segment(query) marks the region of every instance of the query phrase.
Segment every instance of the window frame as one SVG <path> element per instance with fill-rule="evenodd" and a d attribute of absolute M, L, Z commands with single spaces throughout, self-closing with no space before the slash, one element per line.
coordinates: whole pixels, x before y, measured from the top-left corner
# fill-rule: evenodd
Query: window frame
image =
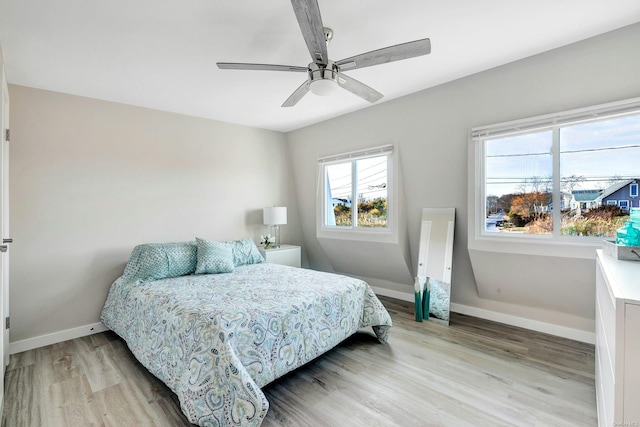
<path fill-rule="evenodd" d="M 316 237 L 324 238 L 392 243 L 397 243 L 398 237 L 398 227 L 397 220 L 399 203 L 398 198 L 397 171 L 397 148 L 394 143 L 318 158 L 318 182 L 316 202 Z M 363 159 L 382 156 L 387 155 L 387 227 L 358 227 L 332 226 L 326 224 L 326 217 L 328 210 L 327 187 L 326 183 L 327 175 L 326 166 L 352 161 L 352 172 L 355 168 L 355 161 Z M 357 198 L 355 204 L 352 200 L 352 215 L 357 215 Z M 355 185 L 354 180 L 358 178 L 352 173 L 352 185 Z M 352 190 L 355 194 L 356 189 L 352 186 Z"/>
<path fill-rule="evenodd" d="M 620 116 L 640 113 L 640 97 L 632 99 L 563 112 L 474 128 L 470 132 L 470 145 L 473 155 L 475 173 L 470 174 L 470 196 L 472 197 L 474 209 L 470 209 L 469 217 L 470 223 L 470 248 L 476 246 L 476 241 L 528 243 L 577 244 L 590 247 L 601 245 L 603 238 L 594 236 L 569 236 L 560 234 L 561 214 L 560 210 L 553 209 L 552 218 L 554 228 L 552 234 L 516 234 L 488 232 L 486 228 L 486 210 L 485 206 L 486 194 L 485 175 L 486 141 L 500 137 L 521 135 L 548 130 L 552 131 L 553 192 L 552 199 L 553 206 L 561 206 L 560 165 L 560 128 L 586 122 L 603 120 Z"/>
<path fill-rule="evenodd" d="M 623 210 L 630 211 L 630 200 L 618 200 L 618 206 Z"/>
<path fill-rule="evenodd" d="M 631 198 L 638 197 L 639 193 L 638 184 L 636 183 L 632 183 L 630 184 L 629 195 Z M 633 190 L 635 187 L 635 193 L 634 190 Z"/>

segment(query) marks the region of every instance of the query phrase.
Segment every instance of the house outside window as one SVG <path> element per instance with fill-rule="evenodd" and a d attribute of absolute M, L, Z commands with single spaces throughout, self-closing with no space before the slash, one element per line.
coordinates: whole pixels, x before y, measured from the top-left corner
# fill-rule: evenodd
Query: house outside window
<path fill-rule="evenodd" d="M 476 194 L 477 232 L 479 236 L 507 238 L 517 237 L 559 239 L 589 236 L 612 237 L 628 218 L 629 207 L 635 207 L 629 195 L 638 192 L 637 185 L 640 179 L 637 161 L 640 157 L 640 98 L 607 105 L 480 128 L 472 129 L 476 158 Z"/>
<path fill-rule="evenodd" d="M 393 187 L 391 183 L 391 176 L 393 146 L 387 145 L 369 149 L 322 158 L 318 161 L 320 169 L 321 189 L 322 194 L 319 201 L 322 205 L 322 230 L 343 230 L 369 232 L 390 231 L 393 217 Z"/>
<path fill-rule="evenodd" d="M 603 204 L 619 206 L 623 211 L 627 211 L 633 207 L 640 207 L 640 200 L 637 196 L 639 178 L 635 179 L 623 180 L 604 190 L 602 199 Z M 632 195 L 636 193 L 636 197 Z"/>

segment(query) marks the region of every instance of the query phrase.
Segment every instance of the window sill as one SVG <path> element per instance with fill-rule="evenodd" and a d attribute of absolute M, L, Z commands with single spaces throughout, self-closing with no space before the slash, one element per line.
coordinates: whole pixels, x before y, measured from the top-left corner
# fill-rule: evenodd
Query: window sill
<path fill-rule="evenodd" d="M 387 243 L 398 243 L 398 238 L 397 233 L 392 229 L 377 230 L 373 229 L 342 229 L 321 227 L 316 230 L 317 238 L 336 239 L 341 240 L 358 241 Z"/>
<path fill-rule="evenodd" d="M 589 238 L 581 237 L 573 238 L 569 237 L 560 239 L 549 236 L 531 236 L 526 238 L 515 236 L 503 236 L 497 237 L 482 235 L 470 240 L 468 247 L 471 250 L 485 251 L 526 255 L 547 256 L 586 259 L 595 259 L 596 249 L 602 249 L 604 238 Z"/>

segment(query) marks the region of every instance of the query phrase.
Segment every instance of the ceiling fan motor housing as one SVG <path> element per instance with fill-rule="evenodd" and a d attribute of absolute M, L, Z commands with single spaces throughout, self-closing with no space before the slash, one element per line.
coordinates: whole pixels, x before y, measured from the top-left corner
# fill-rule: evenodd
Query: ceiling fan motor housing
<path fill-rule="evenodd" d="M 332 80 L 338 83 L 338 66 L 332 61 L 328 61 L 328 64 L 325 65 L 316 63 L 309 63 L 309 74 L 310 82 L 312 83 L 319 80 Z"/>

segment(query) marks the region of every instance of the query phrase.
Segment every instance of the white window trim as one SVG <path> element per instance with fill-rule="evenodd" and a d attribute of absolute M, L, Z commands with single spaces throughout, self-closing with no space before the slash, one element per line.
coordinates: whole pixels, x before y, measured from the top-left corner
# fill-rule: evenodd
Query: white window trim
<path fill-rule="evenodd" d="M 617 200 L 607 200 L 607 205 L 610 206 L 616 206 L 618 205 Z"/>
<path fill-rule="evenodd" d="M 636 183 L 631 183 L 629 193 L 630 191 L 630 197 L 638 197 L 638 184 Z M 635 195 L 633 190 L 635 187 Z"/>
<path fill-rule="evenodd" d="M 473 128 L 469 135 L 468 207 L 473 208 L 468 210 L 468 249 L 474 250 L 509 253 L 591 259 L 595 258 L 595 248 L 602 247 L 603 238 L 553 235 L 518 235 L 489 233 L 485 231 L 484 168 L 485 153 L 483 140 L 510 135 L 530 133 L 536 130 L 554 129 L 554 141 L 559 133 L 558 126 L 590 121 L 595 119 L 629 114 L 640 111 L 640 97 L 631 99 L 557 113 Z M 559 161 L 554 161 L 553 171 L 554 187 L 560 189 Z M 554 191 L 553 206 L 560 206 L 560 191 Z M 560 223 L 556 219 L 561 215 L 559 210 L 553 210 L 554 224 Z M 554 159 L 559 159 L 558 144 L 554 144 Z"/>
<path fill-rule="evenodd" d="M 621 209 L 625 209 L 629 210 L 630 208 L 630 201 L 628 200 L 618 200 L 618 205 Z M 625 205 L 627 206 L 623 206 L 623 204 Z"/>
<path fill-rule="evenodd" d="M 398 153 L 396 144 L 388 144 L 379 146 L 318 158 L 318 176 L 316 206 L 316 237 L 321 238 L 364 241 L 388 243 L 398 243 L 398 235 L 399 195 L 398 187 L 397 170 Z M 331 164 L 360 159 L 384 154 L 388 155 L 387 179 L 388 201 L 387 209 L 388 215 L 388 226 L 384 228 L 358 227 L 354 228 L 325 226 L 324 222 L 327 209 L 326 191 L 324 166 Z"/>

